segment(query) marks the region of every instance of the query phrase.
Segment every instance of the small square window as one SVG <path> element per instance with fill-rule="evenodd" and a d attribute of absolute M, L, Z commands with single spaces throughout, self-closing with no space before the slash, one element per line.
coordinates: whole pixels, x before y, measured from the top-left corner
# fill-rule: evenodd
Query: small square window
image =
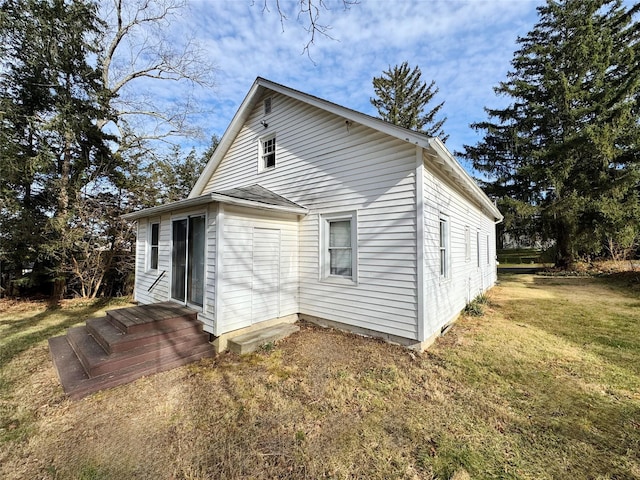
<path fill-rule="evenodd" d="M 150 223 L 149 246 L 149 269 L 154 270 L 158 270 L 159 244 L 159 233 L 160 223 Z"/>
<path fill-rule="evenodd" d="M 261 152 L 261 166 L 260 170 L 263 170 L 275 168 L 276 164 L 276 139 L 275 136 L 273 136 L 261 140 L 260 144 Z"/>

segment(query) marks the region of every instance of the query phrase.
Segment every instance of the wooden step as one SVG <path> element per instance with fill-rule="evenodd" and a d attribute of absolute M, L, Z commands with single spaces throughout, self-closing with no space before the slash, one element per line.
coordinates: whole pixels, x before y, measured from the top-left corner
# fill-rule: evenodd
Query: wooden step
<path fill-rule="evenodd" d="M 209 344 L 201 345 L 193 348 L 188 356 L 176 356 L 168 355 L 124 368 L 116 372 L 104 374 L 90 379 L 68 341 L 66 336 L 60 336 L 49 339 L 49 346 L 53 362 L 65 392 L 71 399 L 77 400 L 97 391 L 128 383 L 144 376 L 171 369 L 213 356 L 213 350 Z"/>
<path fill-rule="evenodd" d="M 151 323 L 146 329 L 132 333 L 126 333 L 111 322 L 109 317 L 101 317 L 86 320 L 86 325 L 89 332 L 108 354 L 122 352 L 161 341 L 190 334 L 203 334 L 202 323 L 188 319 L 174 319 L 170 325 L 159 323 Z"/>
<path fill-rule="evenodd" d="M 214 350 L 209 341 L 209 334 L 205 333 L 195 311 L 173 303 L 166 302 L 161 304 L 147 305 L 108 311 L 105 318 L 89 319 L 84 326 L 70 328 L 65 336 L 49 339 L 49 345 L 54 365 L 66 393 L 72 398 L 80 398 L 101 389 L 123 384 L 144 376 L 186 364 L 202 358 L 214 356 Z"/>
<path fill-rule="evenodd" d="M 209 346 L 207 333 L 190 333 L 183 335 L 160 339 L 126 351 L 109 354 L 103 348 L 88 331 L 87 327 L 81 326 L 69 329 L 67 335 L 69 343 L 75 352 L 89 377 L 94 377 L 126 368 L 133 365 L 156 359 L 162 359 L 167 356 L 183 357 L 189 356 L 194 348 L 204 344 Z"/>
<path fill-rule="evenodd" d="M 107 311 L 107 316 L 114 325 L 125 333 L 135 333 L 159 327 L 169 327 L 180 324 L 185 320 L 197 321 L 197 313 L 186 307 L 168 302 L 164 302 L 159 304 L 144 305 Z"/>
<path fill-rule="evenodd" d="M 239 354 L 246 354 L 254 351 L 265 344 L 279 340 L 299 331 L 299 326 L 287 323 L 283 323 L 264 328 L 256 331 L 234 337 L 228 340 L 227 345 L 230 351 Z"/>

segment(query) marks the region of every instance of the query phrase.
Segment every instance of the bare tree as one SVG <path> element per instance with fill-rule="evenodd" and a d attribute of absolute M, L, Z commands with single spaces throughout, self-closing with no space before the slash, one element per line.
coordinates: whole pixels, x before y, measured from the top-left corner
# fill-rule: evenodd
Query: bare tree
<path fill-rule="evenodd" d="M 116 126 L 122 143 L 128 146 L 139 146 L 147 140 L 166 140 L 174 136 L 191 136 L 199 131 L 189 124 L 189 117 L 199 112 L 194 97 L 195 89 L 199 87 L 209 88 L 214 85 L 215 67 L 211 64 L 204 51 L 193 38 L 187 38 L 180 44 L 176 43 L 175 36 L 170 39 L 168 33 L 171 23 L 179 13 L 187 7 L 187 0 L 101 0 L 100 16 L 106 23 L 99 60 L 102 71 L 102 80 L 106 90 L 105 98 L 115 115 L 114 119 L 102 119 L 99 126 L 104 129 L 109 123 Z M 152 91 L 158 81 L 176 83 L 175 91 L 180 101 L 172 100 L 171 104 L 163 104 Z"/>
<path fill-rule="evenodd" d="M 331 26 L 321 22 L 322 10 L 331 11 L 330 3 L 340 3 L 345 11 L 353 5 L 359 4 L 359 0 L 295 0 L 297 6 L 297 19 L 301 21 L 309 35 L 309 39 L 303 48 L 303 52 L 310 53 L 310 47 L 315 44 L 316 38 L 319 36 L 334 39 L 329 33 Z M 253 4 L 261 3 L 263 12 L 270 12 L 270 5 L 275 4 L 275 9 L 280 17 L 282 27 L 284 31 L 284 23 L 288 18 L 284 5 L 292 3 L 291 0 L 254 0 Z"/>

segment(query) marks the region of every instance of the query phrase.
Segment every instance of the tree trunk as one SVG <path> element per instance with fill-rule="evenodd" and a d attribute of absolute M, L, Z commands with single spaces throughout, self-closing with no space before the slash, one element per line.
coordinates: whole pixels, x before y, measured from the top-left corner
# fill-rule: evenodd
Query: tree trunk
<path fill-rule="evenodd" d="M 564 220 L 558 220 L 556 227 L 557 228 L 556 241 L 557 241 L 556 248 L 556 254 L 555 267 L 565 270 L 569 270 L 573 269 L 575 261 L 572 249 L 570 228 Z"/>

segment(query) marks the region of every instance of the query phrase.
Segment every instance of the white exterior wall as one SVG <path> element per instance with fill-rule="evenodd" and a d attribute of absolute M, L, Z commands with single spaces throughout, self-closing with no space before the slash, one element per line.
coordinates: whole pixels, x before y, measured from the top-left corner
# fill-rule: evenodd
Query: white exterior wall
<path fill-rule="evenodd" d="M 147 304 L 166 301 L 170 300 L 172 220 L 190 215 L 206 214 L 207 229 L 205 280 L 206 286 L 203 308 L 198 317 L 204 324 L 204 331 L 212 333 L 215 315 L 216 237 L 216 223 L 217 205 L 213 203 L 194 210 L 182 210 L 163 214 L 159 216 L 139 219 L 137 236 L 134 299 L 142 304 Z M 148 270 L 149 260 L 149 225 L 156 222 L 160 222 L 159 243 L 158 270 Z M 149 292 L 150 287 L 163 270 L 167 272 Z"/>
<path fill-rule="evenodd" d="M 221 205 L 220 254 L 218 258 L 221 263 L 219 267 L 217 317 L 214 334 L 219 335 L 262 321 L 299 313 L 298 286 L 298 217 L 291 215 L 281 215 L 254 210 Z M 264 259 L 275 253 L 271 251 L 259 251 L 258 242 L 268 236 L 277 239 L 279 246 L 273 260 L 276 265 L 276 271 L 271 270 L 265 271 L 264 264 L 256 264 L 258 257 Z"/>
<path fill-rule="evenodd" d="M 136 249 L 135 283 L 134 292 L 134 299 L 143 304 L 165 301 L 169 298 L 169 283 L 171 255 L 170 250 L 171 226 L 169 217 L 156 217 L 138 219 Z M 159 237 L 158 270 L 149 269 L 149 260 L 150 224 L 160 222 Z M 153 288 L 149 290 L 154 282 L 163 271 L 166 272 Z"/>
<path fill-rule="evenodd" d="M 423 166 L 424 192 L 424 288 L 425 332 L 426 336 L 440 331 L 443 326 L 455 319 L 469 301 L 492 286 L 496 280 L 495 224 L 492 218 L 483 213 L 479 207 L 468 200 L 449 182 L 436 172 L 437 168 Z M 439 223 L 441 215 L 446 215 L 449 223 L 449 263 L 450 271 L 447 279 L 440 276 L 440 227 Z M 466 258 L 465 243 L 465 230 L 468 226 L 470 234 L 470 245 L 469 258 Z M 477 261 L 478 246 L 477 239 L 478 231 L 480 239 L 480 267 Z"/>
<path fill-rule="evenodd" d="M 305 314 L 411 339 L 418 339 L 417 311 L 416 168 L 416 146 L 355 123 L 347 124 L 343 118 L 279 94 L 272 94 L 272 114 L 265 115 L 259 102 L 209 181 L 202 193 L 218 191 L 255 184 L 259 184 L 309 209 L 310 213 L 299 221 L 299 313 Z M 357 285 L 335 284 L 320 280 L 319 257 L 319 214 L 356 210 L 358 221 L 358 260 Z M 258 172 L 258 147 L 260 137 L 276 133 L 276 169 Z M 261 119 L 268 123 L 268 129 L 260 125 Z"/>

